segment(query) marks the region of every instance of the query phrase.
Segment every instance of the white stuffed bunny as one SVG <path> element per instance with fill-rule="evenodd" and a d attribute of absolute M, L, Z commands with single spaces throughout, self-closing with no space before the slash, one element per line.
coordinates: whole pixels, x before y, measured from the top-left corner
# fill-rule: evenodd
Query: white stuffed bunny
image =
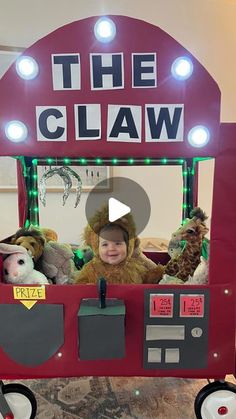
<path fill-rule="evenodd" d="M 17 245 L 13 245 L 4 243 L 0 243 L 0 253 L 6 255 L 3 264 L 3 272 L 4 282 L 14 284 L 47 284 L 49 283 L 45 275 L 38 271 L 34 269 L 33 260 L 31 256 L 23 246 Z"/>

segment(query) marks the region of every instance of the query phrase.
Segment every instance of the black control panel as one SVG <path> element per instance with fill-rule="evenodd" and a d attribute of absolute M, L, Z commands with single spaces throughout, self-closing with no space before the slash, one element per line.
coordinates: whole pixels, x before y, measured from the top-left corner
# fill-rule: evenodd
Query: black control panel
<path fill-rule="evenodd" d="M 207 367 L 208 341 L 209 289 L 197 289 L 191 290 L 187 289 L 167 289 L 158 291 L 158 288 L 145 290 L 144 334 L 144 369 L 199 369 Z"/>

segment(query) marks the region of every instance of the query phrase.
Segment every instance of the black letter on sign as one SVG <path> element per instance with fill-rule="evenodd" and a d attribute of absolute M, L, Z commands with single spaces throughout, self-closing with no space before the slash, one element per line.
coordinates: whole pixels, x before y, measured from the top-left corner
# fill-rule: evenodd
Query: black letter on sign
<path fill-rule="evenodd" d="M 92 60 L 93 66 L 92 65 L 93 77 L 93 87 L 96 88 L 103 88 L 103 77 L 102 79 L 103 74 L 112 74 L 113 76 L 113 83 L 111 87 L 121 87 L 122 85 L 122 74 L 121 55 L 112 55 L 112 66 L 102 66 L 102 56 L 94 56 L 96 55 L 92 56 Z"/>
<path fill-rule="evenodd" d="M 175 107 L 174 112 L 172 123 L 170 117 L 169 109 L 165 107 L 164 107 L 162 108 L 161 108 L 156 122 L 155 117 L 154 109 L 152 108 L 147 108 L 148 117 L 150 126 L 151 136 L 154 139 L 159 139 L 162 131 L 163 125 L 165 123 L 168 139 L 175 139 L 177 134 L 180 118 L 182 112 L 182 108 Z"/>
<path fill-rule="evenodd" d="M 61 127 L 58 126 L 56 130 L 53 132 L 49 131 L 47 125 L 47 120 L 50 116 L 54 116 L 57 120 L 58 119 L 64 116 L 63 115 L 59 110 L 52 108 L 50 108 L 45 110 L 40 114 L 39 119 L 39 126 L 40 130 L 44 137 L 48 138 L 49 139 L 57 139 L 61 137 L 63 135 L 65 128 Z"/>
<path fill-rule="evenodd" d="M 131 110 L 130 108 L 123 108 L 121 107 L 117 116 L 110 134 L 110 137 L 118 137 L 120 132 L 121 133 L 128 133 L 130 138 L 138 138 L 138 134 L 136 128 Z M 126 122 L 126 126 L 121 126 L 125 118 Z"/>
<path fill-rule="evenodd" d="M 155 79 L 142 79 L 142 77 L 141 77 L 143 73 L 149 73 L 153 74 L 155 71 L 154 66 L 150 67 L 141 66 L 142 62 L 146 62 L 150 61 L 155 62 L 154 60 L 155 58 L 154 54 L 149 54 L 151 55 L 134 55 L 133 58 L 134 62 L 133 60 L 134 66 L 133 64 L 134 78 L 134 87 L 143 87 L 143 86 L 147 87 L 151 87 L 155 86 Z"/>
<path fill-rule="evenodd" d="M 79 57 L 75 55 L 72 56 L 68 55 L 70 56 L 65 55 L 67 56 L 55 56 L 53 57 L 54 61 L 54 64 L 60 64 L 62 65 L 63 77 L 63 88 L 70 88 L 72 87 L 71 78 L 71 65 L 74 64 L 78 64 L 79 60 Z"/>
<path fill-rule="evenodd" d="M 79 132 L 79 137 L 86 137 L 90 138 L 95 137 L 97 138 L 99 135 L 99 129 L 87 129 L 87 119 L 86 106 L 78 106 L 78 114 Z"/>

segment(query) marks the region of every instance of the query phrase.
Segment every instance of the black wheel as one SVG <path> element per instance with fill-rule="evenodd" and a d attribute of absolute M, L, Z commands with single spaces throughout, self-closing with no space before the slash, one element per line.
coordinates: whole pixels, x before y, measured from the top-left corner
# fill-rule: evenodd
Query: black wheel
<path fill-rule="evenodd" d="M 219 418 L 226 419 L 236 419 L 236 385 L 228 382 L 215 381 L 207 385 L 201 389 L 196 398 L 194 406 L 195 412 L 197 419 L 215 419 Z"/>
<path fill-rule="evenodd" d="M 16 383 L 8 384 L 2 386 L 2 391 L 8 404 L 11 409 L 15 419 L 33 419 L 36 417 L 37 407 L 37 403 L 34 395 L 32 391 L 24 385 Z M 0 419 L 4 418 L 0 412 Z"/>

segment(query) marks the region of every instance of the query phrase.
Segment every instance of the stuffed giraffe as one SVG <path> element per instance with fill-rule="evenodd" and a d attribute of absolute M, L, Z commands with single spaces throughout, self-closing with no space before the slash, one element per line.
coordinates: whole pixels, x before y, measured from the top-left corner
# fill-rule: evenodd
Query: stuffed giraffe
<path fill-rule="evenodd" d="M 204 222 L 207 218 L 206 214 L 200 209 L 202 208 L 197 207 L 192 210 L 190 214 L 191 219 L 187 219 L 187 222 L 182 225 L 176 232 L 172 234 L 171 240 L 179 241 L 183 240 L 187 242 L 186 243 L 184 248 L 180 255 L 175 258 L 171 259 L 167 264 L 164 271 L 166 275 L 177 277 L 185 282 L 189 279 L 189 275 L 192 276 L 195 270 L 199 264 L 202 250 L 202 242 L 205 235 L 209 230 Z"/>

